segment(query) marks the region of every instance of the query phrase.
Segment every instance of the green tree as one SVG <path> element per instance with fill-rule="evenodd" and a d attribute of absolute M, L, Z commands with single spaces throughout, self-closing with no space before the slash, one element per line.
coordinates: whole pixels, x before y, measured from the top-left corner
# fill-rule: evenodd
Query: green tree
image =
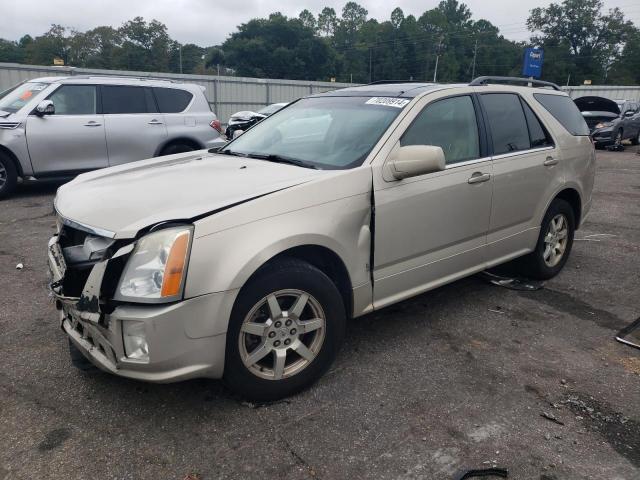
<path fill-rule="evenodd" d="M 321 12 L 318 17 L 318 28 L 320 33 L 324 36 L 333 36 L 337 27 L 338 23 L 337 15 L 334 9 L 329 7 L 325 7 Z"/>
<path fill-rule="evenodd" d="M 553 3 L 544 8 L 533 8 L 527 22 L 528 28 L 533 32 L 532 43 L 542 46 L 553 56 L 565 61 L 551 63 L 545 61 L 545 76 L 559 82 L 564 80 L 560 75 L 559 68 L 568 69 L 574 79 L 580 82 L 585 79 L 604 82 L 611 67 L 620 57 L 625 40 L 632 29 L 632 23 L 625 20 L 622 11 L 616 7 L 603 14 L 603 2 L 599 0 L 564 0 L 560 4 Z"/>
<path fill-rule="evenodd" d="M 317 21 L 314 14 L 307 9 L 305 9 L 299 13 L 299 19 L 305 27 L 309 28 L 314 31 L 317 29 Z"/>

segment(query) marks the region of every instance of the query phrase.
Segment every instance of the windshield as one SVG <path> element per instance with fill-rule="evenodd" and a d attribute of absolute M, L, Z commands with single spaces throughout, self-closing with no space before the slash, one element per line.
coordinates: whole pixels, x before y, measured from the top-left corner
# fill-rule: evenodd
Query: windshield
<path fill-rule="evenodd" d="M 49 85 L 45 83 L 30 82 L 17 85 L 14 89 L 4 93 L 0 100 L 0 110 L 11 113 L 15 113 L 19 110 L 26 104 L 34 98 L 38 93 L 46 88 Z"/>
<path fill-rule="evenodd" d="M 396 98 L 391 99 L 360 97 L 317 97 L 303 99 L 267 118 L 234 140 L 221 153 L 249 156 L 278 158 L 297 161 L 312 168 L 327 169 L 345 169 L 360 166 L 379 139 L 409 100 Z"/>

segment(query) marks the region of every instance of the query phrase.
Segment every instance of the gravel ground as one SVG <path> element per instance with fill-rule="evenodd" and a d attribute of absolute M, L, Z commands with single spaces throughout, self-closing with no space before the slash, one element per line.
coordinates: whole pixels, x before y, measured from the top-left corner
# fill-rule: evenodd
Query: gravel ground
<path fill-rule="evenodd" d="M 100 373 L 88 374 L 77 371 L 70 364 L 66 340 L 57 326 L 54 307 L 47 296 L 45 246 L 54 229 L 52 202 L 55 186 L 26 187 L 15 198 L 0 203 L 0 356 L 4 367 L 0 373 L 0 479 L 156 479 L 283 478 L 449 479 L 460 468 L 496 465 L 507 468 L 514 479 L 640 479 L 640 351 L 613 341 L 614 332 L 640 316 L 640 158 L 632 147 L 623 153 L 599 152 L 594 206 L 588 220 L 578 233 L 573 253 L 563 273 L 536 292 L 521 292 L 493 286 L 474 276 L 350 322 L 345 345 L 331 371 L 309 391 L 272 405 L 250 405 L 235 398 L 218 382 L 201 380 L 169 385 L 141 384 Z"/>

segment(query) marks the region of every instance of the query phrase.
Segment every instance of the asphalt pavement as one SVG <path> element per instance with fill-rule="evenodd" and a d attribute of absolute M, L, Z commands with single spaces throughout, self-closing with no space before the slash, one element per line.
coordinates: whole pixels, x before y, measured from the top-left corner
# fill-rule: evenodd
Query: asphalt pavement
<path fill-rule="evenodd" d="M 74 369 L 47 290 L 46 242 L 55 229 L 51 206 L 56 186 L 23 187 L 17 196 L 0 204 L 0 479 L 318 479 L 450 479 L 459 468 L 505 467 L 512 479 L 585 479 L 630 480 L 640 478 L 640 351 L 614 341 L 615 332 L 640 316 L 640 157 L 631 146 L 624 152 L 599 152 L 593 208 L 587 222 L 577 233 L 572 256 L 563 272 L 536 292 L 517 291 L 491 285 L 476 275 L 348 323 L 345 345 L 330 372 L 308 391 L 273 405 L 253 405 L 236 398 L 218 381 L 199 380 L 167 385 L 144 384 L 100 373 L 86 374 Z"/>

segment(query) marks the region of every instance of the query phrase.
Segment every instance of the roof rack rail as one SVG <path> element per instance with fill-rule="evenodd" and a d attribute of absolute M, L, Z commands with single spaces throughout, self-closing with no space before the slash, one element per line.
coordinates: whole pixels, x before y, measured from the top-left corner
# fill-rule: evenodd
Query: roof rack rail
<path fill-rule="evenodd" d="M 526 78 L 501 76 L 481 76 L 476 78 L 468 84 L 471 86 L 477 86 L 486 85 L 492 83 L 505 83 L 526 84 L 535 87 L 550 87 L 556 90 L 560 91 L 561 89 L 557 84 L 550 82 Z"/>
<path fill-rule="evenodd" d="M 374 85 L 391 84 L 395 84 L 414 83 L 418 83 L 422 84 L 430 82 L 425 82 L 413 80 L 380 80 L 372 82 L 365 84 L 366 85 Z"/>
<path fill-rule="evenodd" d="M 102 79 L 106 78 L 134 80 L 143 81 L 147 81 L 151 80 L 156 81 L 164 81 L 174 83 L 180 83 L 175 80 L 150 76 L 146 77 L 146 76 L 121 75 L 97 74 L 89 74 L 85 75 L 74 75 L 67 77 L 73 79 Z"/>

